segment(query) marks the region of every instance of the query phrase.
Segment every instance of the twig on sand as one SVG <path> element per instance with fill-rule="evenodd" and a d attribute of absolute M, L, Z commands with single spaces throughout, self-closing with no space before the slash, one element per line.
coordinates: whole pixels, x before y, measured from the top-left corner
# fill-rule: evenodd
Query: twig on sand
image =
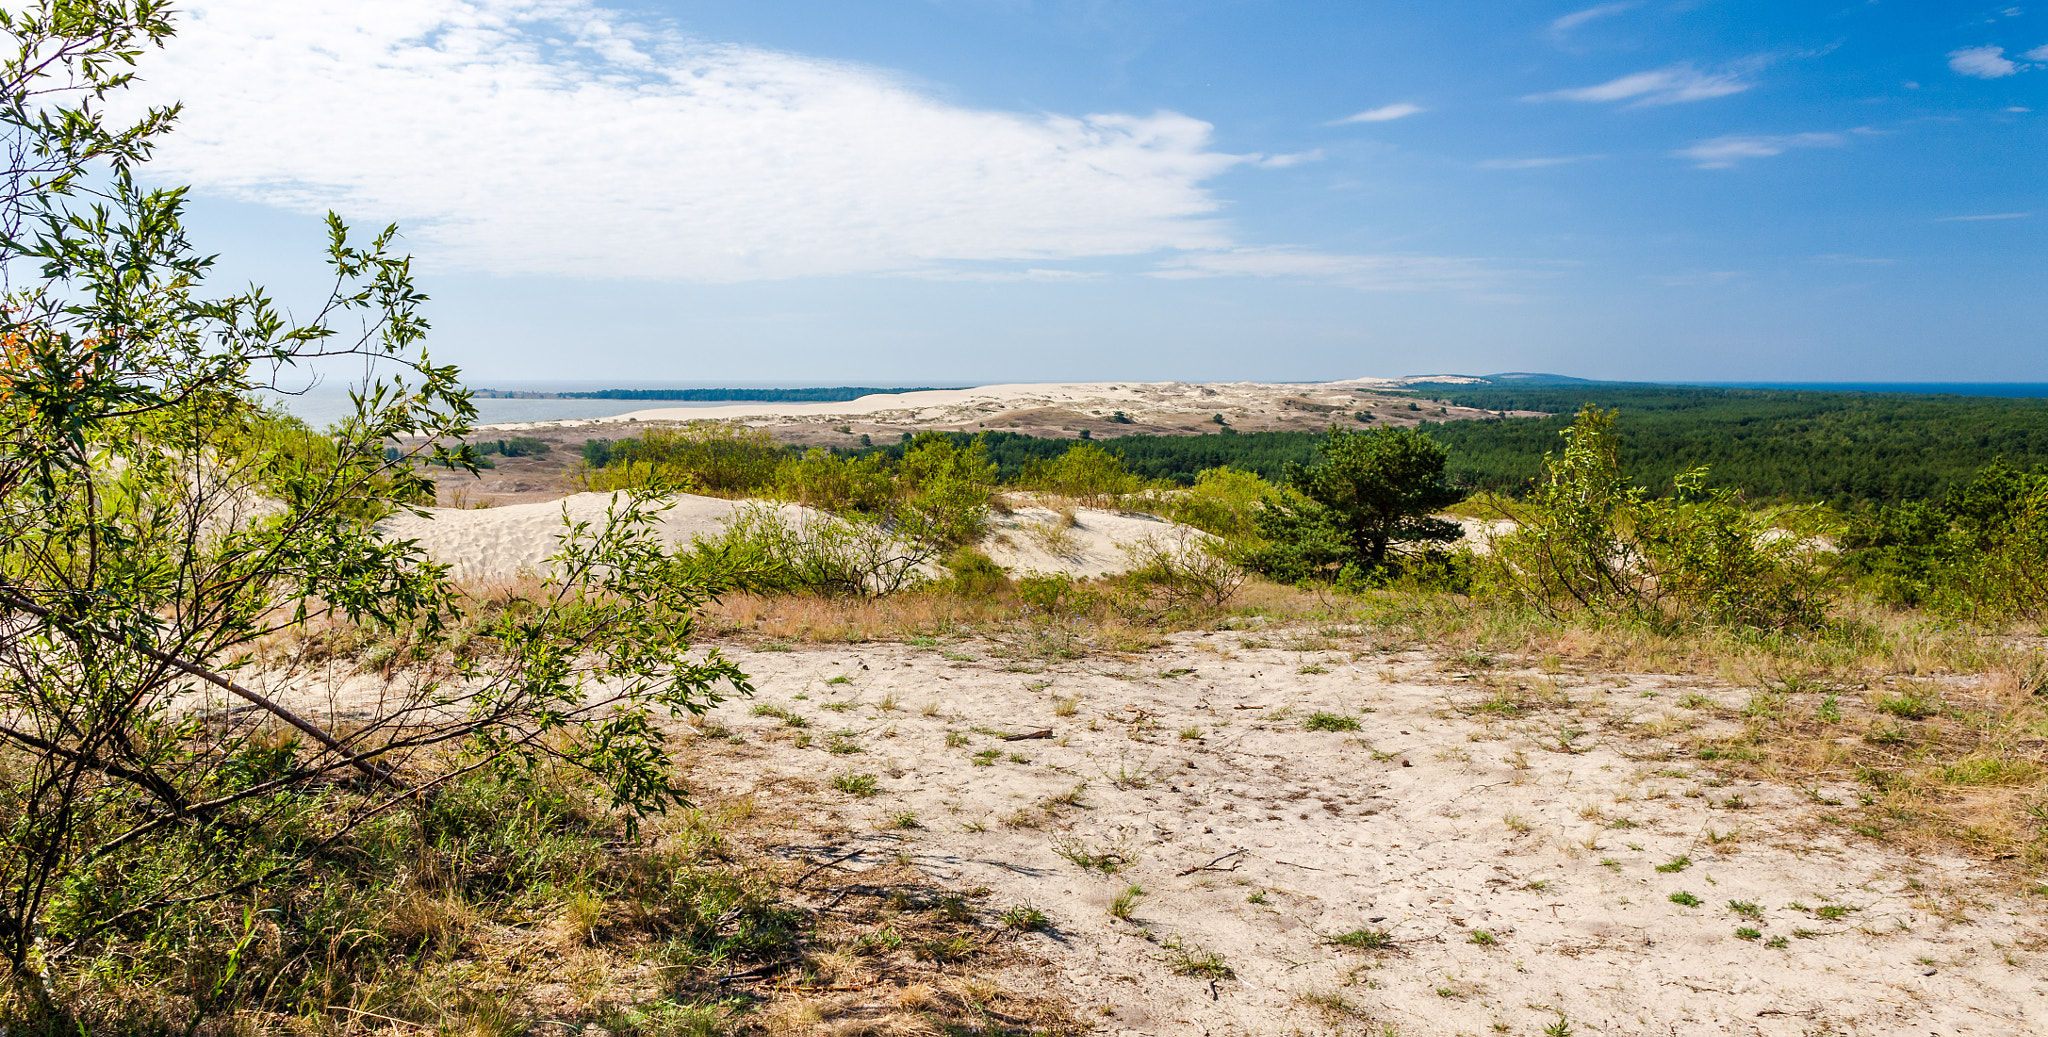
<path fill-rule="evenodd" d="M 855 849 L 845 854 L 817 865 L 790 885 L 792 889 L 798 888 L 812 876 L 828 867 L 835 866 L 864 852 L 865 847 L 856 847 Z"/>
<path fill-rule="evenodd" d="M 1240 847 L 1218 857 L 1204 865 L 1189 868 L 1176 873 L 1176 877 L 1185 876 L 1196 872 L 1212 870 L 1217 871 L 1233 871 L 1237 869 L 1239 862 L 1233 861 L 1229 868 L 1220 868 L 1214 867 L 1223 861 L 1248 852 L 1247 848 Z"/>
<path fill-rule="evenodd" d="M 1050 739 L 1053 735 L 1052 729 L 1042 729 L 1026 733 L 1011 734 L 1002 736 L 1002 741 L 1013 741 L 1039 739 Z"/>

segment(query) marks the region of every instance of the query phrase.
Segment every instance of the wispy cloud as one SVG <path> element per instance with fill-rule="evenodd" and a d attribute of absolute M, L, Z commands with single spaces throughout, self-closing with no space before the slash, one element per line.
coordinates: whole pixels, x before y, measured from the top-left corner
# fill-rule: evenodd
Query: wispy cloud
<path fill-rule="evenodd" d="M 2048 45 L 2042 45 L 2026 52 L 2022 56 L 2029 61 L 2040 62 L 2048 62 Z"/>
<path fill-rule="evenodd" d="M 1590 21 L 1622 13 L 1637 6 L 1636 0 L 1624 0 L 1624 2 L 1616 2 L 1604 3 L 1564 15 L 1554 20 L 1549 28 L 1553 34 L 1561 36 Z"/>
<path fill-rule="evenodd" d="M 1273 248 L 1243 248 L 1189 253 L 1161 263 L 1149 276 L 1170 279 L 1184 279 L 1233 276 L 1278 277 L 1322 281 L 1371 291 L 1456 289 L 1467 290 L 1480 286 L 1494 275 L 1476 260 L 1409 254 L 1349 255 L 1277 247 Z"/>
<path fill-rule="evenodd" d="M 1745 159 L 1773 157 L 1795 148 L 1841 146 L 1847 140 L 1843 135 L 1835 133 L 1801 133 L 1786 135 L 1730 135 L 1704 140 L 1673 153 L 1678 157 L 1691 160 L 1697 168 L 1708 169 L 1732 168 Z"/>
<path fill-rule="evenodd" d="M 1643 279 L 1666 287 L 1709 287 L 1729 284 L 1740 280 L 1747 276 L 1747 271 L 1705 271 L 1668 275 L 1643 275 Z"/>
<path fill-rule="evenodd" d="M 1236 245 L 1206 181 L 1253 158 L 1215 151 L 1208 123 L 1172 112 L 1067 116 L 967 108 L 930 95 L 888 70 L 774 50 L 705 41 L 581 0 L 188 0 L 176 47 L 144 59 L 145 100 L 183 99 L 188 107 L 151 171 L 220 195 L 314 213 L 331 207 L 365 222 L 403 221 L 408 244 L 434 265 L 503 274 L 725 281 L 855 273 L 918 273 L 976 262 L 1034 263 Z"/>
<path fill-rule="evenodd" d="M 1981 79 L 1994 79 L 2015 75 L 2021 67 L 2003 56 L 2003 48 L 1996 46 L 1979 46 L 1958 49 L 1947 54 L 1949 67 L 1958 74 Z"/>
<path fill-rule="evenodd" d="M 1428 110 L 1420 106 L 1406 102 L 1400 102 L 1365 111 L 1337 120 L 1333 124 L 1368 123 L 1390 121 L 1421 113 Z"/>
<path fill-rule="evenodd" d="M 1588 155 L 1522 158 L 1518 159 L 1489 159 L 1477 163 L 1479 168 L 1498 170 L 1521 170 L 1543 168 L 1606 158 L 1606 155 Z"/>
<path fill-rule="evenodd" d="M 1263 168 L 1286 168 L 1303 163 L 1321 161 L 1325 156 L 1321 149 L 1314 149 L 1310 151 L 1275 155 L 1259 155 L 1247 156 L 1253 165 Z"/>
<path fill-rule="evenodd" d="M 2003 213 L 1962 215 L 1937 218 L 1934 222 L 1966 222 L 2020 219 L 2028 218 L 2033 214 L 2029 212 L 2009 212 Z"/>
<path fill-rule="evenodd" d="M 1682 63 L 1663 68 L 1630 74 L 1601 84 L 1529 95 L 1523 100 L 1534 101 L 1562 100 L 1595 103 L 1633 100 L 1637 105 L 1656 105 L 1697 101 L 1727 96 L 1750 89 L 1752 85 L 1735 73 L 1704 73 L 1689 64 Z"/>

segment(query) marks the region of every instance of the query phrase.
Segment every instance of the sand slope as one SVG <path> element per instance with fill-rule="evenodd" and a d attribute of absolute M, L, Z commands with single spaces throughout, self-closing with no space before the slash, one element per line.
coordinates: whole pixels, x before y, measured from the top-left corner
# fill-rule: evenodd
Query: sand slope
<path fill-rule="evenodd" d="M 480 509 L 432 508 L 423 516 L 396 514 L 378 525 L 384 536 L 417 541 L 430 557 L 453 566 L 457 576 L 473 579 L 512 576 L 524 571 L 542 574 L 565 529 L 564 518 L 601 528 L 615 499 L 623 506 L 624 495 L 581 493 L 556 501 Z M 1203 534 L 1150 516 L 1075 508 L 1073 525 L 1067 527 L 1061 514 L 1045 508 L 1024 508 L 1011 515 L 992 517 L 990 538 L 982 545 L 995 561 L 1016 574 L 1061 572 L 1085 579 L 1120 572 L 1129 566 L 1124 545 L 1151 538 L 1173 541 Z M 716 537 L 739 509 L 762 504 L 693 495 L 677 495 L 654 525 L 669 543 L 685 547 L 693 537 Z M 823 513 L 796 505 L 773 505 L 792 523 L 817 520 Z"/>
<path fill-rule="evenodd" d="M 593 530 L 603 528 L 609 508 L 624 506 L 625 494 L 581 493 L 556 501 L 480 509 L 428 508 L 424 517 L 403 513 L 385 519 L 377 528 L 387 538 L 416 540 L 433 560 L 452 565 L 458 577 L 480 578 L 514 575 L 522 571 L 544 572 L 547 558 L 559 550 L 566 521 L 591 523 Z M 669 543 L 684 545 L 694 536 L 717 536 L 734 513 L 747 503 L 694 495 L 677 495 L 673 507 L 661 512 L 653 525 Z M 785 504 L 780 509 L 791 521 L 799 521 L 812 510 Z"/>

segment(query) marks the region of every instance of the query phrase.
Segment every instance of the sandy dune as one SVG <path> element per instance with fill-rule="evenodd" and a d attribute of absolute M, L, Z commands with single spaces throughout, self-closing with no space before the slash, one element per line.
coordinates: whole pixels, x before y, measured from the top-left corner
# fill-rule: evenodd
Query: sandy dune
<path fill-rule="evenodd" d="M 457 576 L 476 578 L 514 575 L 524 571 L 543 573 L 548 557 L 558 551 L 566 522 L 589 522 L 594 530 L 602 528 L 615 499 L 623 506 L 624 494 L 579 493 L 559 500 L 481 509 L 428 508 L 424 517 L 403 513 L 387 518 L 377 526 L 384 537 L 416 540 L 431 558 L 452 566 Z M 743 503 L 694 495 L 678 495 L 674 507 L 662 512 L 654 525 L 669 543 L 686 544 L 695 536 L 715 537 Z M 791 504 L 780 508 L 791 520 L 799 520 L 810 511 Z"/>
<path fill-rule="evenodd" d="M 1049 964 L 1027 981 L 1071 1000 L 1108 1032 L 1155 1035 L 1315 1033 L 1537 1034 L 1565 1019 L 1576 1034 L 2012 1034 L 2048 1032 L 2048 933 L 2037 909 L 1990 891 L 1969 860 L 1907 857 L 1827 823 L 1828 800 L 1853 800 L 1857 790 L 1723 782 L 1644 725 L 1663 716 L 1689 721 L 1677 700 L 1695 691 L 1738 702 L 1741 692 L 1695 679 L 1473 671 L 1420 653 L 1380 651 L 1339 631 L 1187 634 L 1145 656 L 1053 662 L 1026 643 L 963 642 L 926 649 L 881 645 L 738 654 L 761 693 L 716 710 L 711 733 L 687 753 L 707 794 L 795 796 L 827 819 L 806 852 L 856 871 L 903 855 L 996 913 L 1024 903 L 1045 911 L 1054 930 L 1026 939 Z M 1218 982 L 1173 971 L 1175 955 L 1216 951 L 1236 977 Z M 1547 704 L 1507 716 L 1472 708 L 1488 695 L 1520 686 Z M 865 800 L 834 791 L 824 780 L 841 772 L 879 775 L 883 793 Z M 1395 942 L 1386 950 L 1351 949 L 1330 940 L 1359 930 L 1384 930 Z M 1072 853 L 1117 853 L 1132 862 L 1113 875 L 1075 865 Z M 1357 719 L 1358 731 L 1308 731 L 1303 720 L 1318 711 Z M 1132 884 L 1145 890 L 1128 922 L 1109 917 L 1111 901 Z M 806 731 L 750 711 L 764 702 L 808 720 Z M 1005 742 L 997 735 L 1041 729 L 1053 737 Z"/>
<path fill-rule="evenodd" d="M 1202 383 L 1168 382 L 1025 383 L 868 396 L 839 403 L 745 403 L 712 407 L 654 407 L 593 421 L 505 424 L 493 428 L 520 429 L 659 421 L 735 420 L 781 429 L 849 423 L 860 427 L 843 434 L 899 428 L 1017 429 L 1041 436 L 1086 429 L 1099 436 L 1145 431 L 1183 433 L 1216 430 L 1215 416 L 1248 430 L 1271 427 L 1316 427 L 1363 412 L 1372 412 L 1375 420 L 1398 425 L 1423 419 L 1448 420 L 1490 417 L 1493 413 L 1459 406 L 1409 411 L 1409 397 L 1388 395 L 1387 390 L 1402 388 L 1408 380 L 1356 379 L 1329 383 Z"/>
<path fill-rule="evenodd" d="M 457 576 L 475 579 L 543 572 L 565 529 L 564 518 L 602 528 L 613 494 L 579 493 L 560 500 L 481 509 L 431 508 L 424 517 L 404 513 L 387 518 L 378 528 L 387 537 L 416 540 L 431 558 L 452 565 Z M 1061 513 L 1035 506 L 992 518 L 990 536 L 983 547 L 997 563 L 1017 574 L 1061 572 L 1086 579 L 1123 571 L 1129 564 L 1123 545 L 1151 538 L 1175 539 L 1202 534 L 1149 516 L 1089 509 L 1072 509 L 1073 525 L 1067 525 Z M 716 537 L 739 508 L 759 503 L 680 494 L 655 523 L 661 535 L 672 544 L 687 545 L 694 537 Z M 777 506 L 788 521 L 798 523 L 819 517 L 815 510 L 788 504 Z"/>

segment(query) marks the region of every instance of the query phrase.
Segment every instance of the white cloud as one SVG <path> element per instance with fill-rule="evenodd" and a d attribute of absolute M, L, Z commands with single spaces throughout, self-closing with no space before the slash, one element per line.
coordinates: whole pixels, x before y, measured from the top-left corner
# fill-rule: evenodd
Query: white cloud
<path fill-rule="evenodd" d="M 1679 157 L 1689 159 L 1700 169 L 1732 168 L 1744 159 L 1776 156 L 1795 148 L 1840 146 L 1846 142 L 1842 135 L 1834 133 L 1801 133 L 1786 135 L 1729 135 L 1702 141 L 1673 153 Z"/>
<path fill-rule="evenodd" d="M 1423 107 L 1408 102 L 1400 102 L 1361 112 L 1336 121 L 1336 124 L 1381 122 L 1399 119 L 1426 111 Z"/>
<path fill-rule="evenodd" d="M 1601 159 L 1607 157 L 1603 155 L 1579 155 L 1574 156 L 1540 157 L 1516 159 L 1497 159 L 1483 160 L 1477 164 L 1480 168 L 1498 170 L 1519 170 L 1541 168 Z"/>
<path fill-rule="evenodd" d="M 1234 246 L 1205 181 L 1252 158 L 1213 151 L 1209 124 L 1175 113 L 1062 116 L 970 109 L 936 99 L 884 70 L 753 47 L 709 43 L 637 22 L 585 0 L 190 0 L 169 49 L 145 58 L 146 100 L 183 99 L 187 110 L 151 172 L 210 192 L 311 213 L 332 207 L 357 220 L 402 222 L 407 245 L 435 264 L 501 274 L 723 281 L 869 272 L 919 273 L 971 261 L 1027 262 Z"/>
<path fill-rule="evenodd" d="M 1523 100 L 1534 101 L 1565 100 L 1585 102 L 1613 102 L 1633 99 L 1637 105 L 1655 105 L 1687 102 L 1722 97 L 1748 90 L 1752 86 L 1734 73 L 1703 73 L 1686 63 L 1632 74 L 1593 86 L 1561 90 L 1527 96 Z"/>
<path fill-rule="evenodd" d="M 1180 279 L 1228 276 L 1280 277 L 1330 282 L 1364 290 L 1474 289 L 1490 278 L 1492 273 L 1476 260 L 1411 254 L 1347 255 L 1281 247 L 1245 248 L 1191 253 L 1170 259 L 1151 272 L 1152 277 Z"/>
<path fill-rule="evenodd" d="M 1636 6 L 1635 0 L 1626 0 L 1626 2 L 1617 2 L 1605 3 L 1561 16 L 1551 23 L 1551 31 L 1557 35 L 1563 35 L 1588 22 L 1624 12 Z"/>
<path fill-rule="evenodd" d="M 1958 74 L 1983 79 L 1992 79 L 2015 75 L 2019 70 L 2019 65 L 2003 57 L 2003 48 L 1995 46 L 1980 46 L 1959 49 L 1949 53 L 1949 67 Z"/>
<path fill-rule="evenodd" d="M 2048 45 L 2042 45 L 2026 52 L 2022 56 L 2029 61 L 2042 62 L 2048 62 Z"/>
<path fill-rule="evenodd" d="M 2026 212 L 1963 215 L 1939 218 L 1935 222 L 1967 222 L 2000 220 L 2021 219 L 2029 217 L 2033 214 Z"/>

